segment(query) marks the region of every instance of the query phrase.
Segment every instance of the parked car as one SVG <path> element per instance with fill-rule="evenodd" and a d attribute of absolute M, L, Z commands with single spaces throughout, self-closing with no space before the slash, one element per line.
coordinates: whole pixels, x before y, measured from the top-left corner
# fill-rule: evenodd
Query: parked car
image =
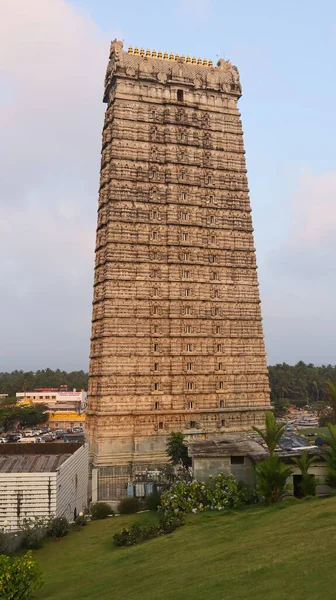
<path fill-rule="evenodd" d="M 20 439 L 22 439 L 22 436 L 19 434 L 11 433 L 13 434 L 7 434 L 6 438 L 8 443 L 14 443 L 19 442 Z"/>
<path fill-rule="evenodd" d="M 42 428 L 41 429 L 41 434 L 49 433 L 50 432 L 50 428 L 48 427 L 44 427 Z"/>
<path fill-rule="evenodd" d="M 6 443 L 7 441 L 8 440 L 4 437 L 0 437 L 0 443 Z"/>
<path fill-rule="evenodd" d="M 45 441 L 41 436 L 37 436 L 35 439 L 35 443 L 45 443 Z"/>
<path fill-rule="evenodd" d="M 41 436 L 41 438 L 46 442 L 53 442 L 54 440 L 53 436 L 49 433 L 46 433 Z"/>
<path fill-rule="evenodd" d="M 83 428 L 78 426 L 79 427 L 74 427 L 73 429 L 73 433 L 83 433 Z"/>
<path fill-rule="evenodd" d="M 55 433 L 57 439 L 63 439 L 64 435 L 64 430 L 60 429 L 56 429 L 54 433 Z"/>
<path fill-rule="evenodd" d="M 34 437 L 34 433 L 33 430 L 24 430 L 23 432 L 23 436 L 26 438 L 30 437 Z"/>

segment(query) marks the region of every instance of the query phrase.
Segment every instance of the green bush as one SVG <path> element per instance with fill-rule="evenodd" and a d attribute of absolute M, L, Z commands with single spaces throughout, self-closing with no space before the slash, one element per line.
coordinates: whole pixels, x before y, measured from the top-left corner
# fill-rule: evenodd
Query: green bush
<path fill-rule="evenodd" d="M 88 525 L 87 524 L 87 516 L 83 514 L 79 514 L 76 518 L 75 521 L 75 525 L 81 527 Z"/>
<path fill-rule="evenodd" d="M 157 511 L 158 507 L 160 506 L 161 500 L 161 493 L 157 491 L 154 491 L 146 497 L 146 508 L 149 510 L 153 511 Z"/>
<path fill-rule="evenodd" d="M 33 597 L 34 592 L 41 588 L 43 583 L 41 574 L 36 562 L 32 558 L 32 553 L 29 551 L 25 556 L 14 556 L 10 557 L 5 555 L 0 555 L 0 600 L 28 600 Z"/>
<path fill-rule="evenodd" d="M 195 481 L 189 482 L 181 481 L 174 486 L 169 490 L 162 493 L 161 500 L 161 508 L 163 512 L 183 513 L 188 512 L 196 512 L 208 510 L 223 510 L 229 508 L 237 508 L 248 503 L 250 498 L 245 487 L 240 485 L 238 481 L 231 475 L 226 476 L 221 474 L 216 477 L 211 479 L 209 483 Z"/>
<path fill-rule="evenodd" d="M 138 512 L 140 508 L 140 504 L 138 498 L 125 498 L 120 501 L 118 505 L 117 510 L 119 514 L 132 514 Z"/>
<path fill-rule="evenodd" d="M 104 519 L 110 516 L 110 515 L 114 515 L 114 512 L 108 503 L 102 502 L 97 502 L 92 504 L 91 503 L 90 511 L 91 519 L 94 520 L 99 520 Z"/>
<path fill-rule="evenodd" d="M 47 531 L 48 536 L 56 538 L 60 538 L 64 537 L 68 534 L 69 530 L 69 524 L 67 519 L 63 516 L 59 517 L 56 517 L 50 520 Z"/>
<path fill-rule="evenodd" d="M 36 550 L 42 547 L 42 539 L 46 536 L 48 527 L 48 521 L 43 518 L 36 517 L 31 519 L 24 519 L 21 525 L 22 537 L 22 543 L 21 541 L 22 548 L 28 549 L 28 550 L 32 549 Z"/>
<path fill-rule="evenodd" d="M 171 533 L 180 527 L 186 525 L 183 516 L 179 513 L 176 514 L 169 512 L 162 515 L 160 519 L 159 526 L 160 530 L 163 534 L 167 534 Z"/>

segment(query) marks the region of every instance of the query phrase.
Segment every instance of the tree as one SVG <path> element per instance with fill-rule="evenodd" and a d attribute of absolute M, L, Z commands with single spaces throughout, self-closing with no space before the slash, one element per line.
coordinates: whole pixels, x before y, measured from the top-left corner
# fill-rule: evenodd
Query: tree
<path fill-rule="evenodd" d="M 265 415 L 265 432 L 254 425 L 253 428 L 262 438 L 267 446 L 271 457 L 272 456 L 281 438 L 284 433 L 286 428 L 284 423 L 277 423 L 274 415 L 272 411 L 267 411 Z"/>
<path fill-rule="evenodd" d="M 308 451 L 304 451 L 299 457 L 295 457 L 291 460 L 297 465 L 301 472 L 302 478 L 299 486 L 301 490 L 303 496 L 316 496 L 316 491 L 317 486 L 319 483 L 319 479 L 312 476 L 308 473 L 310 467 L 319 460 L 319 456 L 314 455 L 310 456 Z"/>
<path fill-rule="evenodd" d="M 37 564 L 32 558 L 32 554 L 29 550 L 25 556 L 14 556 L 0 555 L 0 598 L 8 600 L 27 600 L 33 597 L 34 592 L 38 590 L 43 584 L 41 573 Z"/>
<path fill-rule="evenodd" d="M 170 461 L 173 465 L 177 465 L 181 464 L 185 467 L 189 467 L 191 463 L 191 460 L 188 456 L 188 450 L 186 445 L 184 441 L 184 436 L 182 432 L 172 432 L 169 437 L 167 444 L 166 452 L 170 459 Z"/>
<path fill-rule="evenodd" d="M 279 502 L 282 498 L 287 487 L 287 479 L 292 475 L 292 469 L 283 463 L 278 456 L 271 455 L 259 463 L 256 469 L 256 474 L 257 492 L 264 497 L 265 504 L 268 506 Z"/>
<path fill-rule="evenodd" d="M 325 440 L 329 446 L 326 452 L 325 457 L 327 464 L 327 472 L 326 483 L 331 487 L 336 488 L 336 428 L 334 424 L 328 423 L 329 435 L 324 437 Z"/>

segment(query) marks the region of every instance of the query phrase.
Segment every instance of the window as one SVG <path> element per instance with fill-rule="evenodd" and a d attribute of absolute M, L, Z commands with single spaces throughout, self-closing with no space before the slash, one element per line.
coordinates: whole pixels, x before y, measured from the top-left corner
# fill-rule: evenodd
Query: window
<path fill-rule="evenodd" d="M 187 352 L 191 352 L 192 350 L 192 346 L 191 344 L 187 344 L 186 346 L 186 350 Z"/>
<path fill-rule="evenodd" d="M 190 421 L 190 428 L 196 428 L 196 422 L 194 421 Z"/>
<path fill-rule="evenodd" d="M 180 172 L 179 177 L 181 180 L 184 180 L 185 176 L 185 174 L 182 170 L 182 172 Z"/>
<path fill-rule="evenodd" d="M 187 370 L 190 371 L 194 368 L 193 367 L 192 363 L 187 363 Z"/>
<path fill-rule="evenodd" d="M 188 409 L 192 409 L 193 407 L 193 403 L 194 402 L 190 401 L 188 403 Z"/>
<path fill-rule="evenodd" d="M 231 455 L 230 460 L 231 465 L 244 465 L 244 456 L 232 456 Z"/>
<path fill-rule="evenodd" d="M 189 259 L 189 254 L 187 253 L 183 253 L 182 258 L 184 261 L 190 260 Z"/>
<path fill-rule="evenodd" d="M 220 332 L 220 326 L 216 326 L 216 334 L 219 334 Z"/>
<path fill-rule="evenodd" d="M 189 220 L 189 214 L 187 213 L 183 213 L 181 214 L 181 218 L 184 222 L 185 221 Z"/>
<path fill-rule="evenodd" d="M 216 262 L 215 261 L 215 257 L 214 255 L 210 255 L 209 257 L 209 261 L 212 263 Z"/>
<path fill-rule="evenodd" d="M 52 396 L 52 399 L 56 399 L 56 396 Z M 35 397 L 34 396 L 34 398 L 35 398 Z"/>
<path fill-rule="evenodd" d="M 218 363 L 218 370 L 223 370 L 223 363 L 219 362 L 221 363 Z"/>
<path fill-rule="evenodd" d="M 224 402 L 222 399 L 219 404 L 220 408 L 224 408 Z"/>
<path fill-rule="evenodd" d="M 207 184 L 211 184 L 212 183 L 212 179 L 210 175 L 209 174 L 206 178 L 206 182 Z"/>
<path fill-rule="evenodd" d="M 154 363 L 154 370 L 157 371 L 158 371 L 158 363 Z"/>
<path fill-rule="evenodd" d="M 158 344 L 155 343 L 153 346 L 154 353 L 155 352 L 159 351 L 158 350 Z"/>
<path fill-rule="evenodd" d="M 187 382 L 187 388 L 188 390 L 192 390 L 193 388 L 193 383 L 191 382 Z"/>
<path fill-rule="evenodd" d="M 217 272 L 213 272 L 212 275 L 212 280 L 218 280 L 218 274 Z"/>
<path fill-rule="evenodd" d="M 158 217 L 158 212 L 156 211 L 152 211 L 151 216 L 152 219 L 157 219 Z"/>
<path fill-rule="evenodd" d="M 187 287 L 184 291 L 184 293 L 185 297 L 191 296 L 190 295 L 190 289 L 188 288 Z"/>
<path fill-rule="evenodd" d="M 154 110 L 152 110 L 152 117 L 154 120 L 157 116 L 157 112 L 154 108 Z"/>
<path fill-rule="evenodd" d="M 186 325 L 185 328 L 185 333 L 191 333 L 191 327 L 190 325 Z"/>
<path fill-rule="evenodd" d="M 158 277 L 158 269 L 157 271 L 156 269 L 152 271 L 152 277 Z"/>
<path fill-rule="evenodd" d="M 219 314 L 219 308 L 217 307 L 216 306 L 213 310 L 213 314 L 216 316 L 220 315 Z"/>
<path fill-rule="evenodd" d="M 222 389 L 224 388 L 224 384 L 223 381 L 220 381 L 219 384 L 219 389 L 223 390 Z"/>
<path fill-rule="evenodd" d="M 156 296 L 157 294 L 157 288 L 154 288 L 153 291 L 153 295 Z"/>
<path fill-rule="evenodd" d="M 158 427 L 159 429 L 163 429 L 164 426 L 163 422 L 159 422 Z"/>
<path fill-rule="evenodd" d="M 159 390 L 159 384 L 160 383 L 156 382 L 154 384 L 154 390 L 157 391 Z"/>
<path fill-rule="evenodd" d="M 189 277 L 189 271 L 183 271 L 183 279 L 188 279 Z"/>
<path fill-rule="evenodd" d="M 182 192 L 181 195 L 181 200 L 186 200 L 187 198 L 187 194 L 186 192 Z"/>
<path fill-rule="evenodd" d="M 152 239 L 155 240 L 157 239 L 157 233 L 158 232 L 154 231 L 152 233 Z"/>
<path fill-rule="evenodd" d="M 153 314 L 155 314 L 155 316 L 158 312 L 157 308 L 155 305 L 153 308 Z"/>
<path fill-rule="evenodd" d="M 157 333 L 158 331 L 158 326 L 156 325 L 154 325 L 154 333 Z"/>
<path fill-rule="evenodd" d="M 211 236 L 211 244 L 215 244 L 216 242 L 216 237 L 215 236 Z"/>
<path fill-rule="evenodd" d="M 185 136 L 184 132 L 180 132 L 179 137 L 182 142 L 185 138 Z"/>
<path fill-rule="evenodd" d="M 183 90 L 179 89 L 178 91 L 177 89 L 177 99 L 179 102 L 183 102 Z"/>
<path fill-rule="evenodd" d="M 187 315 L 191 314 L 191 310 L 190 307 L 184 307 L 184 314 Z"/>
<path fill-rule="evenodd" d="M 154 405 L 154 409 L 157 410 L 159 409 L 159 402 L 155 402 Z"/>
<path fill-rule="evenodd" d="M 222 419 L 221 422 L 221 427 L 225 427 L 226 425 L 226 423 L 224 419 Z"/>
<path fill-rule="evenodd" d="M 182 234 L 182 241 L 187 241 L 188 239 L 188 233 L 184 232 Z"/>
<path fill-rule="evenodd" d="M 214 293 L 214 297 L 218 298 L 219 296 L 219 292 L 216 288 L 213 293 Z"/>
<path fill-rule="evenodd" d="M 210 223 L 214 224 L 213 223 L 215 222 L 215 218 L 212 214 L 210 217 Z"/>
<path fill-rule="evenodd" d="M 221 344 L 217 344 L 217 352 L 221 352 L 222 348 Z"/>

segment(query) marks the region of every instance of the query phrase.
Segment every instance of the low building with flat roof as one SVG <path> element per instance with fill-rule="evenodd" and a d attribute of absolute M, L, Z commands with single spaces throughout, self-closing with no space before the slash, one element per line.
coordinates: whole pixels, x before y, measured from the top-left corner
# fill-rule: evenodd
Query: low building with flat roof
<path fill-rule="evenodd" d="M 55 443 L 36 444 L 4 444 L 0 446 L 0 530 L 6 522 L 9 531 L 19 530 L 24 520 L 37 517 L 48 518 L 55 516 L 65 516 L 69 521 L 73 521 L 76 517 L 88 504 L 89 453 L 88 444 L 74 443 Z"/>

